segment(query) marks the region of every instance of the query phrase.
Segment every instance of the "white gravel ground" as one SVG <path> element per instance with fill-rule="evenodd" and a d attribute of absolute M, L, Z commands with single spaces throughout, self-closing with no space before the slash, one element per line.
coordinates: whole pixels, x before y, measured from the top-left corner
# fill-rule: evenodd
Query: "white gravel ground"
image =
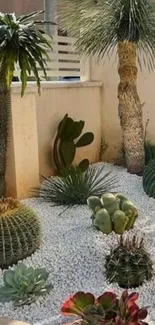
<path fill-rule="evenodd" d="M 96 295 L 100 295 L 104 290 L 113 289 L 119 294 L 122 290 L 116 285 L 111 285 L 106 282 L 104 272 L 104 258 L 109 252 L 110 248 L 116 240 L 116 235 L 111 233 L 108 237 L 92 227 L 90 218 L 91 212 L 87 206 L 78 206 L 67 210 L 63 215 L 58 215 L 62 211 L 62 207 L 53 207 L 49 204 L 41 202 L 37 199 L 24 200 L 26 204 L 36 209 L 41 219 L 43 234 L 43 242 L 40 250 L 36 252 L 33 256 L 28 258 L 24 261 L 27 266 L 32 265 L 35 267 L 41 266 L 45 266 L 50 273 L 49 282 L 53 284 L 54 288 L 49 295 L 43 298 L 39 298 L 36 302 L 29 306 L 25 306 L 15 310 L 10 302 L 4 305 L 0 304 L 0 316 L 7 316 L 37 324 L 57 325 L 64 322 L 64 318 L 59 314 L 61 305 L 68 296 L 80 290 L 86 291 L 90 291 Z M 147 196 L 143 190 L 141 177 L 128 174 L 124 168 L 107 164 L 105 164 L 105 171 L 112 169 L 114 174 L 118 175 L 119 192 L 123 193 L 135 203 L 140 212 L 134 231 L 137 233 L 145 235 L 146 246 L 155 262 L 155 200 Z M 150 305 L 150 315 L 153 322 L 155 322 L 155 277 L 149 282 L 145 283 L 142 287 L 138 288 L 140 295 L 139 303 L 143 306 Z M 0 270 L 0 284 L 2 284 L 2 273 Z"/>

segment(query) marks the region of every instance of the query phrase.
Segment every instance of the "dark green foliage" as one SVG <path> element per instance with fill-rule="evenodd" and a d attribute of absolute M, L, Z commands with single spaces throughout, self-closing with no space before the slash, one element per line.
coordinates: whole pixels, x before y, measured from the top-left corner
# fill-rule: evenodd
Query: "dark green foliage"
<path fill-rule="evenodd" d="M 121 237 L 118 245 L 116 248 L 112 248 L 110 254 L 106 258 L 105 268 L 106 270 L 106 276 L 110 283 L 114 282 L 118 283 L 119 286 L 123 288 L 135 288 L 143 284 L 144 280 L 150 280 L 153 275 L 153 264 L 151 260 L 150 255 L 145 251 L 143 239 L 139 239 L 134 236 L 132 237 L 128 236 L 126 237 Z"/>
<path fill-rule="evenodd" d="M 54 161 L 56 168 L 58 174 L 62 174 L 63 170 L 70 167 L 75 157 L 76 152 L 76 148 L 86 146 L 90 144 L 91 144 L 94 139 L 94 137 L 93 133 L 89 132 L 88 132 L 84 134 L 79 138 L 79 137 L 81 134 L 84 127 L 85 123 L 84 121 L 75 121 L 66 114 L 58 126 L 57 134 L 55 138 L 53 149 L 53 155 Z M 83 160 L 80 164 L 80 168 L 84 170 L 88 168 L 89 164 L 89 163 L 88 159 L 86 164 L 86 159 L 85 159 L 83 164 Z M 78 137 L 79 139 L 75 142 L 75 141 Z"/>
<path fill-rule="evenodd" d="M 151 0 L 97 0 L 98 1 L 90 0 L 59 0 L 59 2 L 63 4 L 61 15 L 62 25 L 64 25 L 66 29 L 70 31 L 70 35 L 77 37 L 76 46 L 80 53 L 88 55 L 94 55 L 100 58 L 108 56 L 108 58 L 113 57 L 112 54 L 114 49 L 119 41 L 130 41 L 138 44 L 138 61 L 141 67 L 142 64 L 147 65 L 152 70 L 155 66 L 155 58 L 154 54 L 155 46 L 155 40 L 154 36 L 155 28 L 155 2 Z"/>
<path fill-rule="evenodd" d="M 135 205 L 124 196 L 123 194 L 119 193 L 115 194 L 115 195 L 111 193 L 106 193 L 101 196 L 101 200 L 99 197 L 95 196 L 90 196 L 87 201 L 88 206 L 92 209 L 93 213 L 92 218 L 93 225 L 99 230 L 108 235 L 110 233 L 113 231 L 118 234 L 123 234 L 125 230 L 129 230 L 133 227 L 137 217 L 138 217 L 138 212 Z"/>
<path fill-rule="evenodd" d="M 145 166 L 143 177 L 143 186 L 144 190 L 146 193 L 147 194 L 151 197 L 155 198 L 155 159 L 151 160 L 150 160 L 146 167 Z"/>
<path fill-rule="evenodd" d="M 144 144 L 145 152 L 145 165 L 146 165 L 148 164 L 150 160 L 155 159 L 155 143 L 152 142 L 148 140 L 147 141 L 146 140 Z"/>
<path fill-rule="evenodd" d="M 33 71 L 39 92 L 40 90 L 40 80 L 38 66 L 42 71 L 44 76 L 46 77 L 46 73 L 45 68 L 47 64 L 48 56 L 47 52 L 51 47 L 43 29 L 35 27 L 41 22 L 32 20 L 37 16 L 43 12 L 41 11 L 22 16 L 18 17 L 14 14 L 4 13 L 0 12 L 0 198 L 6 196 L 6 184 L 5 179 L 6 169 L 7 153 L 9 122 L 9 118 L 11 110 L 11 103 L 10 88 L 13 78 L 14 72 L 16 68 L 16 64 L 18 64 L 20 69 L 21 89 L 21 95 L 23 96 L 25 91 L 28 79 Z"/>
<path fill-rule="evenodd" d="M 47 52 L 51 47 L 50 43 L 45 36 L 45 31 L 40 28 L 36 28 L 36 25 L 44 22 L 32 20 L 37 16 L 43 13 L 43 11 L 37 11 L 32 13 L 18 17 L 14 14 L 6 13 L 7 14 L 0 13 L 0 45 L 1 51 L 0 62 L 2 65 L 2 69 L 5 65 L 5 72 L 3 77 L 5 78 L 7 88 L 10 88 L 15 68 L 15 64 L 18 63 L 21 70 L 20 76 L 22 84 L 22 89 L 21 93 L 23 96 L 26 87 L 28 76 L 30 77 L 32 70 L 36 79 L 38 87 L 40 88 L 40 80 L 38 71 L 37 64 L 43 72 L 46 78 L 46 73 L 45 68 L 47 64 L 47 60 L 49 59 Z"/>
<path fill-rule="evenodd" d="M 69 173 L 65 176 L 59 176 L 46 179 L 44 183 L 40 187 L 39 192 L 41 198 L 48 202 L 50 202 L 54 205 L 68 205 L 66 206 L 72 205 L 87 204 L 87 198 L 93 195 L 100 196 L 105 192 L 110 191 L 114 191 L 115 187 L 117 183 L 117 178 L 114 176 L 110 176 L 110 172 L 104 174 L 104 166 L 97 167 L 90 165 L 88 169 L 84 172 L 80 171 L 79 166 L 70 166 Z"/>
<path fill-rule="evenodd" d="M 38 217 L 34 211 L 30 208 L 25 206 L 17 201 L 13 202 L 13 198 L 9 203 L 8 199 L 4 199 L 6 200 L 1 200 L 0 205 L 0 268 L 3 269 L 8 268 L 8 267 L 29 256 L 33 253 L 39 248 L 40 244 L 40 223 Z"/>
<path fill-rule="evenodd" d="M 0 287 L 0 302 L 4 303 L 12 300 L 13 301 L 15 306 L 20 306 L 25 304 L 29 304 L 35 301 L 37 296 L 46 294 L 52 286 L 46 286 L 46 282 L 48 278 L 49 274 L 46 270 L 45 268 L 39 268 L 27 267 L 22 263 L 21 263 L 13 270 L 9 270 L 4 272 L 3 280 L 4 284 L 4 286 Z"/>

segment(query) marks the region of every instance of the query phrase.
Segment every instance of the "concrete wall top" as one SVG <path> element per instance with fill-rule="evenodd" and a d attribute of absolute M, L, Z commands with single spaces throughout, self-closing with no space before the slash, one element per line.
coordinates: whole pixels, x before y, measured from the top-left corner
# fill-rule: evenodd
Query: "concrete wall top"
<path fill-rule="evenodd" d="M 96 81 L 74 82 L 63 82 L 58 81 L 58 82 L 53 81 L 43 82 L 45 81 L 41 82 L 41 88 L 47 88 L 45 89 L 56 88 L 78 88 L 87 87 L 85 88 L 94 87 L 102 87 L 103 84 L 102 81 Z M 37 87 L 35 82 L 28 82 L 26 92 L 29 93 L 37 93 Z M 13 94 L 18 93 L 20 93 L 21 89 L 21 83 L 19 82 L 13 82 L 12 85 L 12 92 Z"/>

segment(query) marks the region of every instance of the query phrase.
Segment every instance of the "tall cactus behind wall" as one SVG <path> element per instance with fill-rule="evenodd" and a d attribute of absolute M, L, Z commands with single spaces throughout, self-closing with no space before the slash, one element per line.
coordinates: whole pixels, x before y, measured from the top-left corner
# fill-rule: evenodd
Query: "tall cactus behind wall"
<path fill-rule="evenodd" d="M 92 143 L 94 139 L 94 136 L 92 132 L 88 132 L 84 134 L 80 137 L 81 134 L 83 130 L 85 123 L 84 121 L 75 121 L 66 114 L 60 123 L 59 123 L 56 136 L 54 141 L 53 152 L 53 156 L 56 169 L 58 174 L 60 174 L 65 168 L 69 168 L 73 162 L 76 152 L 76 148 L 86 146 Z M 80 167 L 83 171 L 87 169 L 89 165 L 89 160 L 85 159 L 80 162 Z M 79 139 L 76 141 L 74 140 Z"/>

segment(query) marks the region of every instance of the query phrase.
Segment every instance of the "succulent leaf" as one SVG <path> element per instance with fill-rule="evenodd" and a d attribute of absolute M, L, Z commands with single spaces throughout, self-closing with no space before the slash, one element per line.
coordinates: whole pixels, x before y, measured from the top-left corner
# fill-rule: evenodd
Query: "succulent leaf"
<path fill-rule="evenodd" d="M 79 169 L 83 172 L 86 172 L 84 171 L 88 170 L 89 166 L 89 160 L 87 159 L 83 159 L 78 165 Z"/>
<path fill-rule="evenodd" d="M 147 308 L 145 307 L 140 310 L 139 306 L 135 303 L 137 295 L 135 292 L 132 296 L 125 290 L 119 299 L 116 294 L 112 292 L 106 292 L 97 298 L 96 298 L 91 294 L 84 294 L 84 292 L 78 292 L 73 296 L 72 296 L 62 305 L 61 311 L 63 315 L 76 315 L 81 318 L 72 323 L 68 324 L 69 325 L 78 324 L 82 325 L 86 324 L 91 325 L 135 325 L 143 324 L 148 325 L 148 324 L 141 321 L 146 318 L 147 314 Z M 128 307 L 127 302 L 132 301 L 132 309 Z M 83 302 L 81 305 L 81 298 L 79 299 L 80 296 L 82 296 L 82 300 L 85 302 L 85 308 Z M 89 298 L 85 299 L 86 295 L 89 295 Z M 80 301 L 79 307 L 77 301 Z M 74 296 L 76 298 L 74 301 Z M 87 299 L 87 305 L 86 303 Z"/>
<path fill-rule="evenodd" d="M 74 142 L 70 140 L 65 140 L 60 143 L 60 154 L 63 161 L 66 167 L 69 167 L 72 163 L 74 159 L 76 150 L 75 147 Z"/>
<path fill-rule="evenodd" d="M 10 270 L 4 272 L 4 286 L 0 288 L 0 302 L 14 301 L 15 306 L 16 305 L 22 305 L 26 303 L 30 303 L 35 300 L 35 296 L 44 294 L 49 291 L 48 290 L 48 286 L 46 284 L 47 279 L 49 274 L 48 273 L 45 268 L 43 268 L 33 269 L 32 267 L 28 268 L 23 264 L 21 262 L 15 269 L 10 272 Z"/>
<path fill-rule="evenodd" d="M 87 205 L 91 208 L 93 212 L 95 212 L 97 207 L 99 207 L 100 210 L 101 208 L 102 210 L 103 206 L 100 199 L 98 198 L 100 197 L 94 196 L 90 196 L 87 200 Z"/>
<path fill-rule="evenodd" d="M 87 306 L 92 305 L 94 305 L 95 301 L 95 299 L 93 295 L 91 293 L 77 292 L 75 295 L 71 296 L 70 297 L 63 305 L 61 309 L 61 312 L 65 315 L 83 315 L 84 310 Z"/>
<path fill-rule="evenodd" d="M 79 139 L 75 145 L 77 147 L 81 147 L 86 146 L 92 143 L 94 139 L 94 136 L 92 132 L 88 132 L 84 134 L 83 134 L 80 139 Z"/>

